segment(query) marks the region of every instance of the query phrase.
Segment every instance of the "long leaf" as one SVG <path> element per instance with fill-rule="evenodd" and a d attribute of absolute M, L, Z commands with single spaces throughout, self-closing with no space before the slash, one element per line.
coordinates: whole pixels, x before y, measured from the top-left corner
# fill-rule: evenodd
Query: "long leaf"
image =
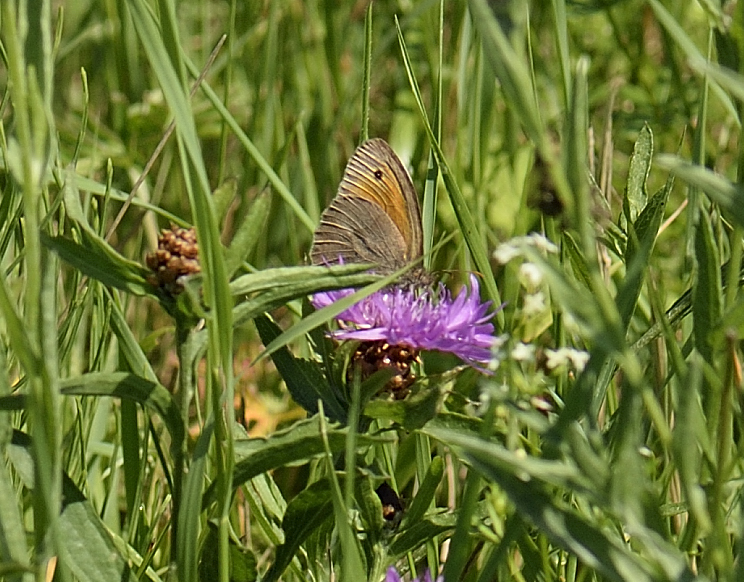
<path fill-rule="evenodd" d="M 289 565 L 301 544 L 321 526 L 333 518 L 332 501 L 329 494 L 327 481 L 323 480 L 315 483 L 306 488 L 289 503 L 282 523 L 282 527 L 286 535 L 285 541 L 277 549 L 274 562 L 263 579 L 267 582 L 272 582 L 278 579 Z"/>
<path fill-rule="evenodd" d="M 41 240 L 45 246 L 56 253 L 65 261 L 85 275 L 99 281 L 107 286 L 112 287 L 140 296 L 157 297 L 151 284 L 147 282 L 148 271 L 141 265 L 125 258 L 117 253 L 99 237 L 93 237 L 88 233 L 82 232 L 83 242 L 79 243 L 71 239 L 60 236 L 51 236 L 42 232 Z"/>
<path fill-rule="evenodd" d="M 428 119 L 410 57 L 407 50 L 400 26 L 398 24 L 398 37 L 410 85 L 415 97 L 434 154 L 460 226 L 461 231 L 471 253 L 476 267 L 484 275 L 483 280 L 487 295 L 497 305 L 501 303 L 500 296 L 491 272 L 489 259 L 471 212 L 464 198 L 441 148 L 439 141 Z M 500 313 L 496 318 L 501 321 Z"/>
<path fill-rule="evenodd" d="M 182 423 L 180 412 L 170 392 L 160 384 L 132 374 L 123 372 L 107 373 L 100 372 L 87 374 L 60 381 L 61 394 L 81 396 L 104 396 L 124 398 L 146 406 L 159 414 L 165 423 L 174 442 L 181 442 L 184 437 L 185 429 Z"/>
<path fill-rule="evenodd" d="M 669 170 L 690 185 L 699 187 L 706 195 L 723 209 L 740 228 L 744 228 L 744 187 L 733 183 L 722 176 L 704 167 L 689 162 L 675 155 L 665 154 L 656 156 L 655 161 L 658 166 Z"/>

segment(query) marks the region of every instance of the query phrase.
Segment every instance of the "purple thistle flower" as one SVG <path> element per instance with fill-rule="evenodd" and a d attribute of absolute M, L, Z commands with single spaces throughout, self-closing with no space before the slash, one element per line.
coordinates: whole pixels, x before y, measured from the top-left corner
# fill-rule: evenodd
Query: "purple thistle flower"
<path fill-rule="evenodd" d="M 378 341 L 383 340 L 392 345 L 405 345 L 415 349 L 435 350 L 454 354 L 470 365 L 483 370 L 491 357 L 494 327 L 490 321 L 495 313 L 487 313 L 492 303 L 480 301 L 477 277 L 470 275 L 471 291 L 463 288 L 454 299 L 442 283 L 433 289 L 414 289 L 409 286 L 386 288 L 366 297 L 338 315 L 341 328 L 331 333 L 334 338 L 342 340 Z M 354 293 L 353 288 L 335 291 L 323 292 L 313 295 L 312 304 L 319 309 Z"/>
<path fill-rule="evenodd" d="M 385 579 L 385 582 L 402 582 L 401 578 L 394 566 L 388 568 Z M 422 576 L 411 581 L 413 582 L 432 582 L 431 574 L 428 568 L 427 568 Z M 444 582 L 444 578 L 440 574 L 434 582 Z"/>

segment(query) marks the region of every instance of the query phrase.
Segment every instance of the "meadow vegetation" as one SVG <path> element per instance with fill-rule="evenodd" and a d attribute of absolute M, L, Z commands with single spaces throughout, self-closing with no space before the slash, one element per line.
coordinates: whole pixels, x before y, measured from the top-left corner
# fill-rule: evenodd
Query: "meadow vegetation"
<path fill-rule="evenodd" d="M 3 0 L 0 4 L 0 368 L 0 577 L 7 580 L 382 581 L 391 566 L 407 581 L 428 569 L 448 582 L 744 579 L 742 372 L 744 160 L 740 138 L 744 97 L 744 4 L 731 0 L 630 0 L 318 2 L 297 0 L 237 2 Z M 386 139 L 410 170 L 423 209 L 424 265 L 456 294 L 476 273 L 481 299 L 492 302 L 495 341 L 488 374 L 449 354 L 422 353 L 409 394 L 397 400 L 381 389 L 391 378 L 385 370 L 363 379 L 349 363 L 356 344 L 334 342 L 325 334 L 343 305 L 314 310 L 307 299 L 315 293 L 352 287 L 367 295 L 392 283 L 355 265 L 309 266 L 308 254 L 315 229 L 356 146 L 371 136 Z M 197 237 L 199 263 L 182 262 L 187 277 L 166 284 L 148 268 L 162 229 Z"/>

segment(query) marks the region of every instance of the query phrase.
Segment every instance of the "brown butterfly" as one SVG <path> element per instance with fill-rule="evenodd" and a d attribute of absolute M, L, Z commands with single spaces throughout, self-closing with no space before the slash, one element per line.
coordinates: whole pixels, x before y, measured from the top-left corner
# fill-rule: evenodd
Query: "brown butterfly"
<path fill-rule="evenodd" d="M 420 205 L 410 177 L 400 160 L 388 143 L 380 138 L 369 140 L 357 148 L 347 165 L 335 198 L 322 215 L 320 224 L 315 232 L 311 256 L 312 263 L 316 265 L 360 263 L 375 263 L 377 273 L 389 274 L 423 256 L 423 241 Z"/>

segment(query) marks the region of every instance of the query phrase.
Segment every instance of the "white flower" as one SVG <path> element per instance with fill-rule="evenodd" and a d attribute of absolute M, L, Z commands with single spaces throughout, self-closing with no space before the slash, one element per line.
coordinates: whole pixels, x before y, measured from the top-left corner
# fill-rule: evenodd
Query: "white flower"
<path fill-rule="evenodd" d="M 588 362 L 590 357 L 589 353 L 581 350 L 570 349 L 570 354 L 569 352 L 568 357 L 571 362 L 572 366 L 575 370 L 579 372 L 583 371 L 585 367 Z"/>
<path fill-rule="evenodd" d="M 543 273 L 537 265 L 529 262 L 524 262 L 519 269 L 519 281 L 524 287 L 531 291 L 537 289 L 540 285 L 543 279 Z"/>
<path fill-rule="evenodd" d="M 495 337 L 494 336 L 491 351 L 491 358 L 488 364 L 488 370 L 495 372 L 499 367 L 501 362 L 505 359 L 506 355 L 503 349 L 502 349 L 509 339 L 509 334 L 503 334 Z"/>
<path fill-rule="evenodd" d="M 570 366 L 577 371 L 583 371 L 589 359 L 589 353 L 571 348 L 564 347 L 556 350 L 550 349 L 546 349 L 547 362 L 546 365 L 548 369 L 552 370 L 564 365 Z"/>
<path fill-rule="evenodd" d="M 520 342 L 511 350 L 511 358 L 517 361 L 532 362 L 535 358 L 535 347 L 533 344 L 529 344 Z"/>
<path fill-rule="evenodd" d="M 545 252 L 554 254 L 558 252 L 559 248 L 552 242 L 544 236 L 538 233 L 532 232 L 528 237 L 530 244 L 534 245 L 537 249 Z"/>
<path fill-rule="evenodd" d="M 523 255 L 525 248 L 530 246 L 547 253 L 557 253 L 559 249 L 555 244 L 541 234 L 536 233 L 532 233 L 527 236 L 513 238 L 502 244 L 494 251 L 493 256 L 500 264 L 506 264 L 514 258 Z"/>
<path fill-rule="evenodd" d="M 567 364 L 567 357 L 565 352 L 566 348 L 561 348 L 557 350 L 547 348 L 549 349 L 544 350 L 547 357 L 546 367 L 551 370 L 555 369 L 563 365 Z"/>
<path fill-rule="evenodd" d="M 503 265 L 509 262 L 513 259 L 521 254 L 520 248 L 511 242 L 502 243 L 502 244 L 494 250 L 493 255 L 494 259 L 499 263 Z"/>
<path fill-rule="evenodd" d="M 493 338 L 493 342 L 492 347 L 494 350 L 498 350 L 506 344 L 510 337 L 508 334 L 503 334 Z"/>
<path fill-rule="evenodd" d="M 545 300 L 545 296 L 540 290 L 539 292 L 524 295 L 522 311 L 524 315 L 530 316 L 539 314 L 544 312 L 546 308 Z"/>

